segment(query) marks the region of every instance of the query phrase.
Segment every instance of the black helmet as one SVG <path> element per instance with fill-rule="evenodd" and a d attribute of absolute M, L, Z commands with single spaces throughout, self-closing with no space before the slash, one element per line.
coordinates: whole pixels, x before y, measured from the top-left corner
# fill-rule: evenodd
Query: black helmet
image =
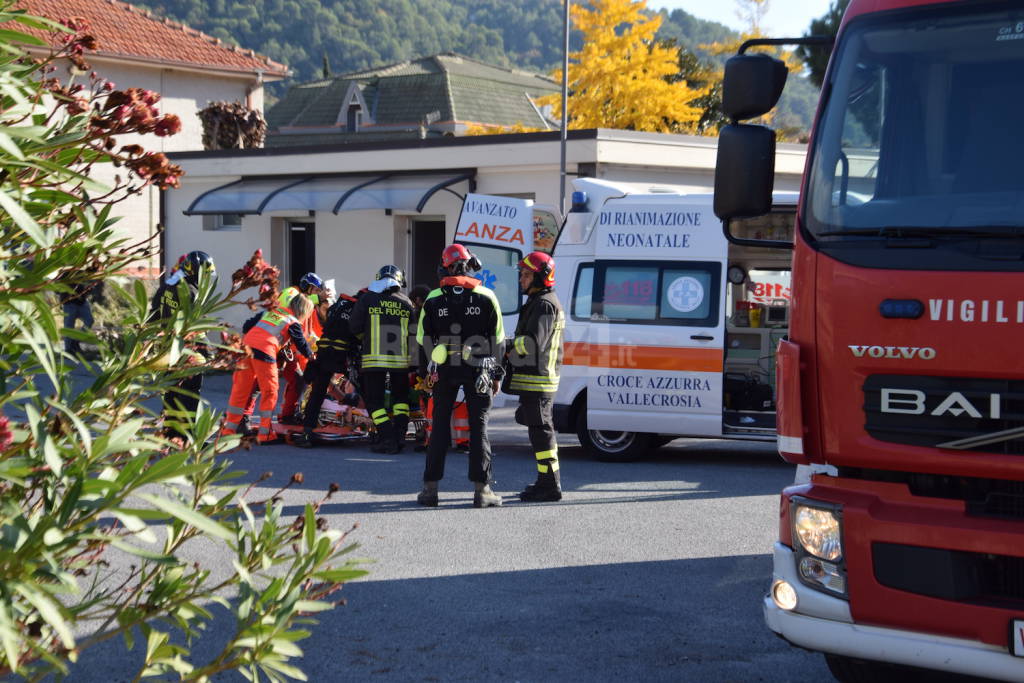
<path fill-rule="evenodd" d="M 399 284 L 397 285 L 403 288 L 407 285 L 403 271 L 395 265 L 384 265 L 376 274 L 376 280 L 382 280 L 388 278 L 392 279 Z"/>
<path fill-rule="evenodd" d="M 311 288 L 324 289 L 324 281 L 314 272 L 309 272 L 302 276 L 299 281 L 299 290 L 306 294 Z"/>
<path fill-rule="evenodd" d="M 184 274 L 186 281 L 193 286 L 198 286 L 201 273 L 205 271 L 211 276 L 215 275 L 215 265 L 211 256 L 207 253 L 203 251 L 192 251 L 187 254 L 181 262 L 180 267 Z"/>

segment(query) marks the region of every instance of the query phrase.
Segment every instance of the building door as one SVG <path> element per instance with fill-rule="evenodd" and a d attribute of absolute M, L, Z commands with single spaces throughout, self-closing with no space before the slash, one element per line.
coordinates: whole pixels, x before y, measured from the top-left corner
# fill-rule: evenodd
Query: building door
<path fill-rule="evenodd" d="M 291 285 L 298 285 L 298 281 L 306 273 L 315 271 L 316 266 L 315 251 L 315 225 L 310 222 L 297 222 L 291 221 L 288 225 L 288 271 L 282 283 L 282 288 Z"/>
<path fill-rule="evenodd" d="M 433 288 L 437 286 L 439 282 L 437 271 L 441 254 L 446 245 L 445 234 L 445 222 L 433 220 L 413 220 L 412 225 L 412 233 L 411 276 L 408 283 L 410 288 L 418 284 L 424 284 Z"/>

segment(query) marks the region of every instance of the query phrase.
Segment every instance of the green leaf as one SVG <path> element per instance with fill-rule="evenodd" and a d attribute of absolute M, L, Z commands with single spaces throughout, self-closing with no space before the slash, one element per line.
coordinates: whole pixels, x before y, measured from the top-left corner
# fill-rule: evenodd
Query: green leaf
<path fill-rule="evenodd" d="M 57 634 L 63 645 L 69 649 L 74 648 L 75 641 L 71 631 L 61 614 L 61 609 L 55 601 L 36 587 L 18 583 L 14 589 L 26 599 L 38 611 L 40 615 Z"/>
<path fill-rule="evenodd" d="M 20 203 L 8 195 L 6 191 L 0 188 L 0 207 L 7 211 L 11 217 L 15 222 L 38 246 L 46 248 L 51 246 L 52 240 L 48 238 L 47 234 L 39 225 L 22 207 Z"/>
<path fill-rule="evenodd" d="M 315 517 L 312 505 L 306 503 L 305 508 L 304 532 L 306 551 L 308 552 L 312 550 L 314 546 L 316 538 L 316 526 Z"/>
<path fill-rule="evenodd" d="M 370 573 L 366 570 L 348 569 L 332 569 L 314 573 L 314 577 L 322 581 L 330 583 L 342 583 L 368 575 Z"/>
<path fill-rule="evenodd" d="M 44 544 L 50 546 L 58 544 L 64 540 L 64 534 L 58 529 L 54 527 L 51 527 L 44 532 L 43 539 Z"/>
<path fill-rule="evenodd" d="M 175 501 L 149 494 L 138 494 L 140 498 L 187 524 L 205 533 L 230 542 L 234 539 L 234 534 L 221 524 L 207 517 L 195 510 Z"/>
<path fill-rule="evenodd" d="M 334 606 L 332 602 L 320 601 L 300 600 L 295 603 L 295 610 L 299 612 L 319 612 L 331 610 Z"/>

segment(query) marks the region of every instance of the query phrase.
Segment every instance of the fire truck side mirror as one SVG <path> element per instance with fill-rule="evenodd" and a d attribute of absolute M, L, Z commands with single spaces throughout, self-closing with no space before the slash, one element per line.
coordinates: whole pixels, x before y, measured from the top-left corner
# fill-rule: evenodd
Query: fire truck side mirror
<path fill-rule="evenodd" d="M 777 103 L 787 80 L 788 70 L 784 63 L 780 60 L 765 54 L 740 54 L 732 57 L 726 61 L 722 90 L 722 112 L 733 122 L 759 117 L 771 111 Z"/>
<path fill-rule="evenodd" d="M 774 178 L 775 146 L 775 132 L 763 126 L 740 124 L 725 125 L 720 131 L 718 143 L 714 195 L 714 212 L 723 222 L 736 218 L 756 217 L 769 213 L 772 207 L 772 193 Z"/>

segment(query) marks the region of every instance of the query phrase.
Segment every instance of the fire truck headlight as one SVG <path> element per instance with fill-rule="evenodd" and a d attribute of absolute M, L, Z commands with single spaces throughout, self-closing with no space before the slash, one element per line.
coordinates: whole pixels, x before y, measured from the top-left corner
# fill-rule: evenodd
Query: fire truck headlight
<path fill-rule="evenodd" d="M 820 559 L 835 563 L 843 558 L 841 523 L 834 510 L 801 504 L 796 504 L 793 513 L 794 536 L 806 552 Z"/>
<path fill-rule="evenodd" d="M 776 605 L 781 609 L 791 611 L 796 608 L 798 599 L 797 594 L 792 585 L 783 580 L 776 580 L 771 587 L 771 596 Z"/>

